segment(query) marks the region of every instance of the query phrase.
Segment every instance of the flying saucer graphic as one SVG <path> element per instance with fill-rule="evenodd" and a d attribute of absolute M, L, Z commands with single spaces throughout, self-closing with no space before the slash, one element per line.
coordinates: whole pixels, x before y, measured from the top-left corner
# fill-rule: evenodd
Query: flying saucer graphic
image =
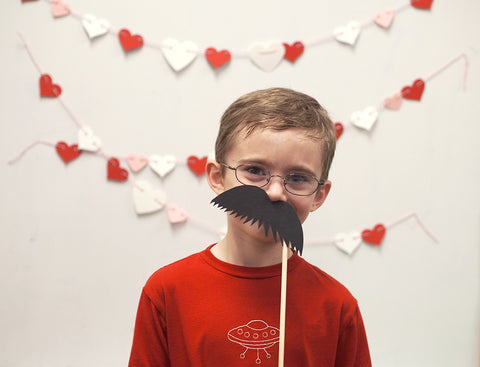
<path fill-rule="evenodd" d="M 240 354 L 240 358 L 244 359 L 248 350 L 251 349 L 256 350 L 257 354 L 256 363 L 261 364 L 260 350 L 264 351 L 268 359 L 272 355 L 266 350 L 274 345 L 274 344 L 279 342 L 279 329 L 268 324 L 261 320 L 252 320 L 246 324 L 232 329 L 228 333 L 228 339 L 233 342 L 239 344 L 245 348 L 246 348 L 244 352 Z"/>

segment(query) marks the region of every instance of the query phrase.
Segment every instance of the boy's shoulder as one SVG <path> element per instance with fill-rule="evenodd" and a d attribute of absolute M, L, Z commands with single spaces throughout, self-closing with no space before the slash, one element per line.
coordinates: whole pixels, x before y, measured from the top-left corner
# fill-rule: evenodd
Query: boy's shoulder
<path fill-rule="evenodd" d="M 303 281 L 307 287 L 311 286 L 313 291 L 321 292 L 323 295 L 327 294 L 334 298 L 337 298 L 350 301 L 356 304 L 356 300 L 352 294 L 347 288 L 346 286 L 329 274 L 317 266 L 314 265 L 302 258 L 303 265 L 302 266 L 302 272 L 301 276 Z"/>
<path fill-rule="evenodd" d="M 193 268 L 197 266 L 201 263 L 201 254 L 205 251 L 201 251 L 190 255 L 166 265 L 160 268 L 153 273 L 147 281 L 147 285 L 151 283 L 156 283 L 166 281 L 170 279 L 176 279 L 180 276 Z"/>

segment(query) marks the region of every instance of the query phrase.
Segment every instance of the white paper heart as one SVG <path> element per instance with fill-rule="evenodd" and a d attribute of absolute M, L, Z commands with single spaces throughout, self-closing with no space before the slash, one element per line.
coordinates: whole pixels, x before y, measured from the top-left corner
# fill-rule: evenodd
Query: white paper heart
<path fill-rule="evenodd" d="M 360 32 L 361 26 L 360 22 L 355 21 L 351 21 L 345 26 L 340 26 L 335 28 L 334 31 L 335 38 L 340 42 L 345 43 L 350 45 L 354 45 L 357 39 Z"/>
<path fill-rule="evenodd" d="M 101 140 L 93 134 L 93 132 L 91 128 L 87 126 L 84 126 L 78 130 L 78 148 L 81 150 L 91 151 L 94 152 L 98 151 L 101 147 Z"/>
<path fill-rule="evenodd" d="M 354 112 L 351 115 L 351 121 L 356 127 L 361 128 L 365 130 L 370 131 L 376 121 L 378 117 L 378 112 L 376 108 L 371 105 L 363 110 Z"/>
<path fill-rule="evenodd" d="M 390 9 L 382 11 L 376 13 L 373 18 L 376 24 L 384 28 L 389 28 L 394 18 L 394 11 Z"/>
<path fill-rule="evenodd" d="M 358 232 L 354 232 L 349 234 L 340 233 L 335 236 L 335 238 L 334 242 L 337 247 L 349 255 L 352 255 L 362 242 L 361 236 Z"/>
<path fill-rule="evenodd" d="M 163 209 L 165 205 L 166 201 L 166 197 L 165 193 L 161 190 L 153 190 L 149 182 L 145 181 L 137 181 L 133 189 L 133 198 L 134 202 L 135 210 L 137 214 L 145 214 L 155 212 Z"/>
<path fill-rule="evenodd" d="M 89 38 L 92 39 L 105 34 L 109 31 L 110 25 L 109 21 L 105 19 L 99 19 L 94 16 L 95 15 L 89 14 L 84 15 L 82 20 L 82 24 Z"/>
<path fill-rule="evenodd" d="M 251 61 L 261 69 L 267 72 L 273 71 L 282 60 L 285 54 L 285 47 L 282 42 L 275 41 L 270 42 L 265 42 L 267 43 L 258 42 L 251 44 L 248 50 L 248 54 Z"/>
<path fill-rule="evenodd" d="M 187 67 L 190 63 L 194 61 L 198 54 L 198 46 L 191 41 L 185 41 L 181 42 L 173 38 L 169 38 L 162 41 L 162 52 L 165 58 L 169 64 L 174 70 L 178 72 Z"/>
<path fill-rule="evenodd" d="M 178 223 L 185 222 L 188 218 L 188 213 L 177 205 L 178 204 L 169 204 L 167 209 L 169 221 L 173 224 Z"/>
<path fill-rule="evenodd" d="M 148 161 L 150 168 L 155 172 L 162 178 L 164 177 L 175 168 L 176 164 L 176 159 L 174 156 L 170 155 L 161 156 L 157 155 L 151 155 Z"/>

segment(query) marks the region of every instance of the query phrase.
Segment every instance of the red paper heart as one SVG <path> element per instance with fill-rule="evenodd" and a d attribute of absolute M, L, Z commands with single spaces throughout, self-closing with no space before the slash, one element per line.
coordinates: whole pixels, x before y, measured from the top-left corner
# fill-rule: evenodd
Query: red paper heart
<path fill-rule="evenodd" d="M 433 2 L 433 0 L 411 0 L 411 5 L 414 7 L 422 9 L 430 9 Z"/>
<path fill-rule="evenodd" d="M 377 245 L 380 245 L 385 234 L 386 230 L 386 229 L 383 224 L 378 224 L 371 230 L 367 229 L 362 232 L 362 240 L 369 243 Z"/>
<path fill-rule="evenodd" d="M 214 48 L 209 48 L 205 51 L 205 55 L 207 59 L 214 68 L 217 68 L 231 60 L 231 55 L 229 51 L 228 50 L 224 50 L 218 51 Z"/>
<path fill-rule="evenodd" d="M 336 122 L 334 125 L 335 127 L 336 139 L 338 140 L 343 133 L 344 129 L 342 124 L 340 122 Z"/>
<path fill-rule="evenodd" d="M 287 43 L 283 43 L 283 44 L 285 48 L 285 53 L 284 58 L 288 60 L 293 63 L 302 54 L 304 50 L 304 46 L 302 42 L 298 41 L 289 46 Z"/>
<path fill-rule="evenodd" d="M 205 166 L 207 161 L 207 157 L 206 156 L 200 159 L 195 156 L 191 156 L 189 157 L 188 158 L 187 163 L 189 167 L 197 176 L 202 176 L 205 172 Z"/>
<path fill-rule="evenodd" d="M 62 159 L 65 163 L 67 163 L 73 160 L 78 157 L 81 153 L 81 149 L 78 149 L 78 145 L 76 144 L 69 146 L 64 142 L 61 141 L 56 144 L 56 150 L 58 154 Z"/>
<path fill-rule="evenodd" d="M 142 36 L 138 35 L 131 35 L 130 31 L 127 29 L 121 29 L 118 34 L 119 39 L 124 51 L 128 51 L 139 48 L 143 46 L 143 40 Z"/>
<path fill-rule="evenodd" d="M 118 181 L 123 181 L 127 180 L 128 176 L 128 171 L 124 169 L 121 168 L 118 159 L 114 158 L 112 158 L 108 160 L 107 169 L 107 175 L 108 179 Z"/>
<path fill-rule="evenodd" d="M 412 100 L 416 100 L 420 101 L 425 87 L 425 82 L 421 79 L 416 79 L 411 87 L 409 86 L 405 87 L 401 90 L 402 96 L 403 98 Z"/>
<path fill-rule="evenodd" d="M 52 83 L 52 78 L 47 74 L 43 74 L 40 78 L 40 95 L 46 97 L 57 97 L 60 95 L 62 90 L 60 86 Z"/>

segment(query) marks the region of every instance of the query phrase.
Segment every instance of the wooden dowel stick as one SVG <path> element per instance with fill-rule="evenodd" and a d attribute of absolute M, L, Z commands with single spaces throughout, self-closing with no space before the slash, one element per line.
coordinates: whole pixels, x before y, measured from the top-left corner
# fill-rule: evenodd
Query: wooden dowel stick
<path fill-rule="evenodd" d="M 286 301 L 287 279 L 287 270 L 288 260 L 289 248 L 286 243 L 282 243 L 283 250 L 282 251 L 282 261 L 281 284 L 281 291 L 280 308 L 279 347 L 279 354 L 278 367 L 284 367 L 285 342 L 285 334 L 286 312 Z"/>

